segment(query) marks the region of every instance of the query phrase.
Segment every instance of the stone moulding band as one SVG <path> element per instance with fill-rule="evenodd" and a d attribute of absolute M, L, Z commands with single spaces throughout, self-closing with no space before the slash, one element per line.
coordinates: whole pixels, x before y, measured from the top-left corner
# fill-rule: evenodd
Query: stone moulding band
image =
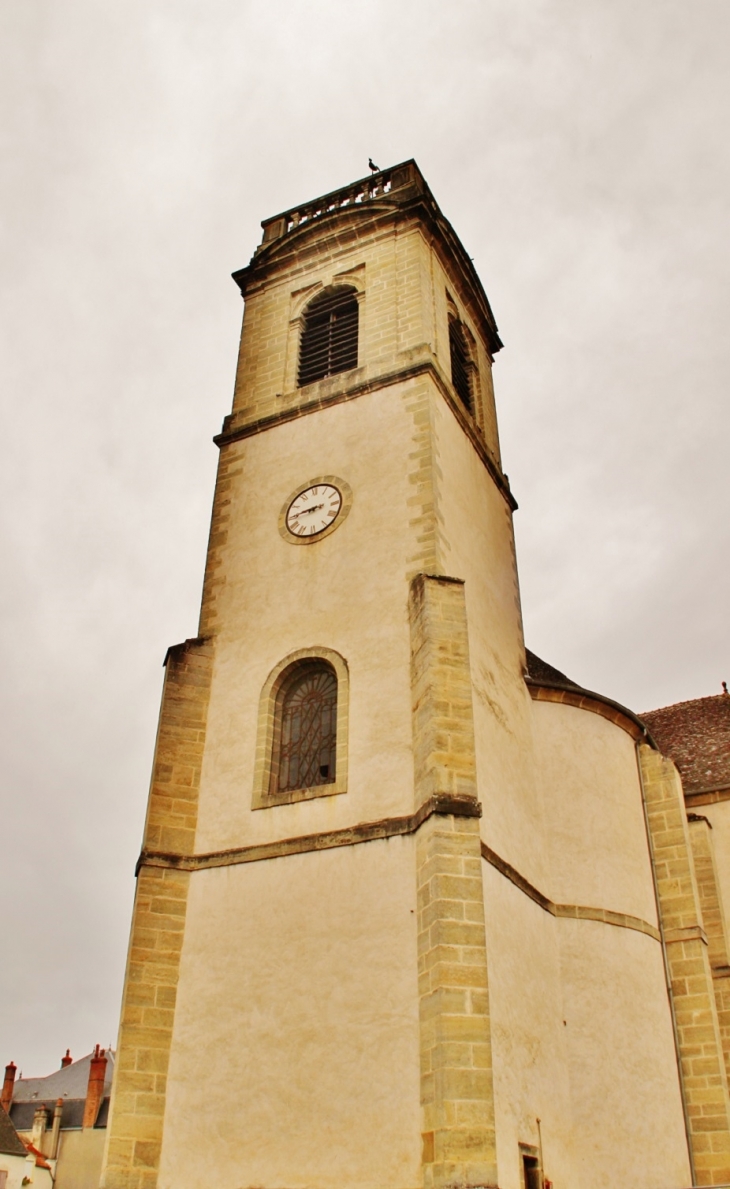
<path fill-rule="evenodd" d="M 366 842 L 415 833 L 425 821 L 434 815 L 466 817 L 480 817 L 482 812 L 480 803 L 472 797 L 459 797 L 448 794 L 436 794 L 430 798 L 412 815 L 360 824 L 339 830 L 285 839 L 263 844 L 258 844 L 198 855 L 184 855 L 143 850 L 137 863 L 136 872 L 143 866 L 163 867 L 186 871 L 192 871 L 262 861 L 297 854 L 356 845 Z"/>
<path fill-rule="evenodd" d="M 456 416 L 503 497 L 512 511 L 517 510 L 517 503 L 510 490 L 507 478 L 500 470 L 480 435 L 473 426 L 432 359 L 422 361 L 347 387 L 339 391 L 278 412 L 239 426 L 231 426 L 227 417 L 223 431 L 213 438 L 214 443 L 220 448 L 245 438 L 253 436 L 276 425 L 286 423 L 377 390 L 424 375 L 429 374 Z"/>
<path fill-rule="evenodd" d="M 481 817 L 483 809 L 477 799 L 437 793 L 430 798 L 412 815 L 364 823 L 343 829 L 196 855 L 187 855 L 143 850 L 136 865 L 136 875 L 144 867 L 165 868 L 189 872 L 259 862 L 293 855 L 357 845 L 367 842 L 414 834 L 432 816 Z M 482 842 L 481 853 L 484 859 L 545 911 L 556 917 L 592 920 L 639 931 L 659 941 L 660 936 L 657 928 L 639 918 L 605 909 L 555 903 L 541 893 L 520 873 Z"/>
<path fill-rule="evenodd" d="M 692 790 L 685 790 L 684 795 L 687 807 L 699 805 L 707 805 L 724 801 L 730 800 L 730 786 L 726 785 L 716 786 Z"/>
<path fill-rule="evenodd" d="M 634 930 L 649 936 L 655 940 L 660 941 L 659 929 L 641 918 L 600 908 L 576 905 L 555 903 L 539 891 L 520 873 L 482 842 L 481 847 L 482 857 L 542 909 L 556 917 L 590 920 Z"/>
<path fill-rule="evenodd" d="M 665 934 L 664 938 L 665 944 L 682 943 L 688 941 L 699 940 L 706 946 L 708 946 L 708 940 L 707 935 L 704 929 L 700 924 L 665 930 Z"/>

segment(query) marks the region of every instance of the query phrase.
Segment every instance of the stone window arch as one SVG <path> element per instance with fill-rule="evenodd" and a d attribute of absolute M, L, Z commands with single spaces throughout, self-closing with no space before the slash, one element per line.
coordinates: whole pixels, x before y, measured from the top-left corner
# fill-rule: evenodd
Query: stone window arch
<path fill-rule="evenodd" d="M 298 651 L 283 660 L 269 675 L 261 697 L 253 808 L 260 808 L 345 792 L 347 785 L 347 737 L 349 686 L 347 667 L 343 658 L 331 649 L 319 648 Z"/>
<path fill-rule="evenodd" d="M 356 368 L 358 364 L 358 347 L 359 313 L 357 289 L 349 285 L 336 285 L 323 290 L 312 299 L 304 309 L 302 317 L 297 384 L 300 388 L 330 376 Z"/>

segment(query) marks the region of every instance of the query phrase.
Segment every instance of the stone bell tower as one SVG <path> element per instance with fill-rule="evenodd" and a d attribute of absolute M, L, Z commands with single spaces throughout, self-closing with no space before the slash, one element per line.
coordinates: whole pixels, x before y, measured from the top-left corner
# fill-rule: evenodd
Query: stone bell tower
<path fill-rule="evenodd" d="M 500 465 L 491 378 L 492 357 L 501 345 L 487 298 L 463 248 L 412 161 L 264 222 L 263 240 L 249 266 L 235 275 L 246 305 L 233 408 L 216 440 L 221 452 L 198 637 L 170 649 L 133 925 L 105 1185 L 130 1186 L 347 1184 L 417 1186 L 423 1157 L 428 1180 L 494 1184 L 496 1163 L 465 578 L 481 572 L 475 591 L 507 687 L 521 680 L 523 658 L 510 520 L 512 500 Z M 280 782 L 283 699 L 293 675 L 337 689 L 325 750 L 336 752 L 327 774 Z"/>
<path fill-rule="evenodd" d="M 198 636 L 169 649 L 126 975 L 115 1086 L 102 1184 L 108 1189 L 419 1189 L 458 1185 L 534 1189 L 551 1160 L 566 1187 L 574 1158 L 566 1023 L 552 901 L 532 887 L 548 882 L 548 848 L 541 830 L 543 793 L 534 771 L 533 698 L 527 686 L 512 528 L 514 502 L 501 467 L 492 384 L 492 361 L 501 344 L 487 297 L 465 251 L 412 160 L 263 222 L 263 240 L 248 266 L 233 275 L 246 301 L 233 405 L 216 440 L 220 454 Z M 652 954 L 643 965 L 621 949 L 637 1011 L 655 1010 L 661 1054 L 634 1058 L 667 1067 L 670 1088 L 651 1121 L 665 1155 L 646 1157 L 684 1173 L 685 1148 L 661 958 L 650 922 L 625 943 Z M 653 904 L 645 835 L 640 833 L 641 903 Z M 640 1071 L 623 1097 L 636 1115 L 645 1088 Z M 492 876 L 490 958 L 487 964 L 484 890 Z M 530 883 L 515 872 L 518 858 L 530 872 Z M 496 846 L 511 857 L 499 868 Z"/>

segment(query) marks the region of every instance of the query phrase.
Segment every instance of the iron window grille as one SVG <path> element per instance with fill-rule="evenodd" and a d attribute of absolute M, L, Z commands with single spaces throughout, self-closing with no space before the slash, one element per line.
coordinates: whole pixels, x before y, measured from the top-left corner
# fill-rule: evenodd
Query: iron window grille
<path fill-rule="evenodd" d="M 275 791 L 280 793 L 334 783 L 336 774 L 337 677 L 332 667 L 327 662 L 316 662 L 302 667 L 298 666 L 282 691 L 280 729 L 277 763 L 275 765 Z"/>
<path fill-rule="evenodd" d="M 327 290 L 313 299 L 305 309 L 300 348 L 298 386 L 302 387 L 319 380 L 357 367 L 358 359 L 358 303 L 355 289 L 349 286 L 342 286 Z"/>

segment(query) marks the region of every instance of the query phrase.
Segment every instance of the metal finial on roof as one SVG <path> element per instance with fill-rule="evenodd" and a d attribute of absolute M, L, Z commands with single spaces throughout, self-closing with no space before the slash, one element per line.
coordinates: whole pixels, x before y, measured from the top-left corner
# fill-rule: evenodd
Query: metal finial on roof
<path fill-rule="evenodd" d="M 727 682 L 726 681 L 722 681 L 722 686 L 724 694 L 729 694 Z"/>

